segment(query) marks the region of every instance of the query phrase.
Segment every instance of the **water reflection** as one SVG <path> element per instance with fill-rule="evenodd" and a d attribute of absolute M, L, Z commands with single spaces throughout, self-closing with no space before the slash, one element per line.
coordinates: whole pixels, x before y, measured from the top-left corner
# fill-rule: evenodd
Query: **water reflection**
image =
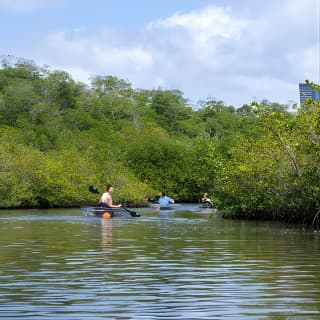
<path fill-rule="evenodd" d="M 112 223 L 113 223 L 112 219 L 102 219 L 101 222 L 102 241 L 102 247 L 105 248 L 109 248 L 111 245 L 112 247 Z"/>
<path fill-rule="evenodd" d="M 69 211 L 57 214 L 48 215 L 1 217 L 0 236 L 0 318 L 7 319 L 52 319 L 164 319 L 320 319 L 320 272 L 319 235 L 312 232 L 304 232 L 276 224 L 221 220 L 189 213 L 177 213 L 162 217 L 147 213 L 140 219 L 120 219 L 104 220 L 79 216 L 78 212 Z"/>

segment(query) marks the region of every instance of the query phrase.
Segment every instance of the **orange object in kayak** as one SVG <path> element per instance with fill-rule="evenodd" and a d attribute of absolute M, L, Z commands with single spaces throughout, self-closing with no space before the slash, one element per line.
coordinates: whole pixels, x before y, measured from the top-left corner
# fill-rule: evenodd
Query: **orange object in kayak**
<path fill-rule="evenodd" d="M 118 217 L 127 217 L 129 212 L 131 217 L 140 217 L 140 214 L 134 211 L 132 211 L 124 207 L 110 207 L 108 208 L 100 206 L 96 206 L 98 207 L 81 207 L 81 210 L 84 215 L 89 216 L 101 217 L 102 219 L 104 213 L 108 213 L 112 216 L 109 218 Z"/>
<path fill-rule="evenodd" d="M 108 212 L 104 212 L 102 215 L 102 218 L 107 219 L 108 219 L 112 218 L 112 214 Z"/>

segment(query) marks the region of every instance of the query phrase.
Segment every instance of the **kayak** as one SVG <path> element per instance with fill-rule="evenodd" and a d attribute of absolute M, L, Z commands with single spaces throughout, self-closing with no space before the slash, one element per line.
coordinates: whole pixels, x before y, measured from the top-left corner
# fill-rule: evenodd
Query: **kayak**
<path fill-rule="evenodd" d="M 204 202 L 206 203 L 201 203 L 199 207 L 202 208 L 213 208 L 213 204 L 208 202 Z"/>
<path fill-rule="evenodd" d="M 155 203 L 151 203 L 150 205 L 150 209 L 151 208 L 158 211 L 168 211 L 175 210 L 179 207 L 181 206 L 178 204 L 170 204 L 165 206 L 161 206 L 160 204 Z"/>
<path fill-rule="evenodd" d="M 82 212 L 85 216 L 90 216 L 99 217 L 103 218 L 108 219 L 116 217 L 127 217 L 130 216 L 137 217 L 141 216 L 137 213 L 123 207 L 116 208 L 112 207 L 113 208 L 101 207 L 90 207 L 86 206 L 88 207 L 82 207 L 80 208 Z"/>
<path fill-rule="evenodd" d="M 81 207 L 81 210 L 83 214 L 89 216 L 93 216 L 105 218 L 107 219 L 115 217 L 119 217 L 128 216 L 129 213 L 131 217 L 140 217 L 140 213 L 130 210 L 124 206 L 118 207 L 108 207 L 103 204 L 101 205 L 103 206 L 89 207 Z M 89 191 L 94 194 L 100 194 L 98 190 L 95 186 L 89 186 Z"/>

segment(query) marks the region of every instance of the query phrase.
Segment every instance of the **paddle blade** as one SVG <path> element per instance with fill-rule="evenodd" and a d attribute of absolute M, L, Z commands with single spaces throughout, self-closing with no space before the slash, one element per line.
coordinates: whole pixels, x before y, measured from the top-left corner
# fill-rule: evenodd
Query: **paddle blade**
<path fill-rule="evenodd" d="M 134 211 L 127 209 L 129 208 L 123 207 L 121 208 L 123 209 L 128 212 L 129 212 L 132 217 L 139 217 L 142 216 L 138 213 Z"/>
<path fill-rule="evenodd" d="M 148 199 L 148 201 L 152 203 L 158 203 L 160 197 L 159 196 L 155 196 Z"/>
<path fill-rule="evenodd" d="M 133 217 L 140 217 L 141 215 L 139 213 L 132 211 L 131 210 L 130 215 Z"/>
<path fill-rule="evenodd" d="M 99 194 L 99 193 L 98 189 L 94 186 L 89 186 L 89 191 L 94 194 Z"/>

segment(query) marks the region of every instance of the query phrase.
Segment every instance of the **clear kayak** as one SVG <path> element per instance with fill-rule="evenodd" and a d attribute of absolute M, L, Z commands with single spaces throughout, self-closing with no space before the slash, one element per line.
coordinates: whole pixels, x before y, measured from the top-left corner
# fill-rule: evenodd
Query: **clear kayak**
<path fill-rule="evenodd" d="M 117 217 L 126 217 L 130 216 L 135 217 L 139 217 L 140 215 L 139 213 L 135 212 L 123 207 L 116 208 L 112 207 L 93 207 L 85 206 L 87 207 L 82 207 L 80 208 L 82 213 L 86 216 L 90 216 L 99 217 L 107 219 Z"/>
<path fill-rule="evenodd" d="M 210 202 L 203 202 L 205 203 L 201 203 L 199 207 L 202 208 L 213 208 L 213 204 Z"/>
<path fill-rule="evenodd" d="M 150 209 L 151 208 L 158 211 L 167 211 L 176 210 L 180 207 L 182 206 L 178 204 L 172 204 L 166 205 L 164 206 L 157 203 L 151 203 L 150 205 Z"/>

